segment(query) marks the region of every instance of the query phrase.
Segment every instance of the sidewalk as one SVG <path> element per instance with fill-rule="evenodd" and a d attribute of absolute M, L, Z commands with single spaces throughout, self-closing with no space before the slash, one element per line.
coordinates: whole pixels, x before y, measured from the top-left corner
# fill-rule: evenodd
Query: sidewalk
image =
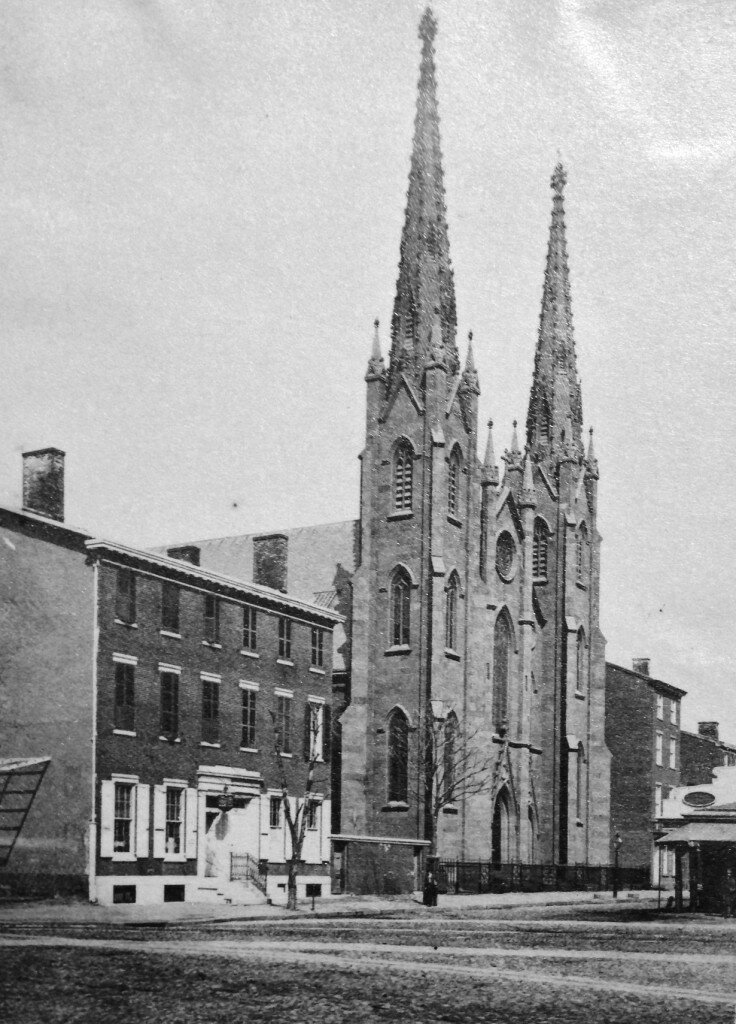
<path fill-rule="evenodd" d="M 0 929 L 4 924 L 73 926 L 98 925 L 159 926 L 214 923 L 233 921 L 326 918 L 345 916 L 368 917 L 422 915 L 433 913 L 422 905 L 421 892 L 397 897 L 365 896 L 336 896 L 317 900 L 313 912 L 311 899 L 300 901 L 296 912 L 288 911 L 284 905 L 216 905 L 204 903 L 172 903 L 168 904 L 96 906 L 80 901 L 17 901 L 0 903 Z M 611 892 L 553 892 L 449 895 L 440 896 L 440 910 L 510 909 L 591 904 L 614 903 Z M 645 892 L 619 892 L 618 905 L 656 902 L 656 894 Z"/>

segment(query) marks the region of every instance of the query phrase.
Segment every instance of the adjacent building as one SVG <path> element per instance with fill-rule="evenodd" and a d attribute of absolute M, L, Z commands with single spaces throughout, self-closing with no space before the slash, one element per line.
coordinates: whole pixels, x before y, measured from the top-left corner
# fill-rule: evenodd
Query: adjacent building
<path fill-rule="evenodd" d="M 714 769 L 720 766 L 736 766 L 736 746 L 719 739 L 719 723 L 712 721 L 698 723 L 698 733 L 694 734 L 683 730 L 681 734 L 681 785 L 686 786 L 693 786 L 703 783 L 711 783 Z"/>
<path fill-rule="evenodd" d="M 24 509 L 0 508 L 0 700 L 0 751 L 5 758 L 49 757 L 48 769 L 7 866 L 0 871 L 0 884 L 14 890 L 84 892 L 103 903 L 190 900 L 244 900 L 277 897 L 286 884 L 286 860 L 291 851 L 283 804 L 284 785 L 292 802 L 304 793 L 307 761 L 316 759 L 299 880 L 300 892 L 329 893 L 332 632 L 342 617 L 332 609 L 292 598 L 277 587 L 248 583 L 200 567 L 197 549 L 190 546 L 159 555 L 98 539 L 63 522 L 63 452 L 47 449 L 24 456 Z M 278 551 L 270 541 L 259 550 L 264 578 L 278 574 Z"/>
<path fill-rule="evenodd" d="M 638 658 L 630 669 L 610 663 L 606 663 L 606 742 L 611 755 L 611 831 L 620 837 L 619 860 L 622 867 L 651 867 L 652 884 L 673 884 L 675 868 L 673 855 L 662 856 L 661 848 L 655 846 L 656 830 L 655 821 L 661 811 L 662 801 L 680 782 L 681 741 L 680 734 L 680 703 L 687 692 L 650 675 L 648 658 Z"/>

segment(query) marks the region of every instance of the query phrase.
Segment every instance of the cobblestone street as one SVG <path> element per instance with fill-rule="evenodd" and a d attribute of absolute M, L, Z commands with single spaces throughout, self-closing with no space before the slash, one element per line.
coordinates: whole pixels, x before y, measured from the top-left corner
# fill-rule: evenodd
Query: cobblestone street
<path fill-rule="evenodd" d="M 146 928 L 131 926 L 14 924 L 0 933 L 3 1017 L 7 1022 L 76 1021 L 371 1021 L 478 1021 L 482 1022 L 613 1021 L 733 1021 L 736 998 L 736 925 L 713 918 L 655 917 L 650 910 L 588 906 L 452 912 L 402 914 L 371 919 L 306 917 Z"/>

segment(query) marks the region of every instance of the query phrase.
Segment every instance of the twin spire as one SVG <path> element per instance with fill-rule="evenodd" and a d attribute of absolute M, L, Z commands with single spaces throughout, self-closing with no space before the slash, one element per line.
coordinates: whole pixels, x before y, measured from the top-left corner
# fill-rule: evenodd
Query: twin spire
<path fill-rule="evenodd" d="M 461 371 L 456 339 L 457 321 L 453 272 L 450 256 L 440 142 L 434 50 L 437 22 L 428 6 L 418 27 L 422 46 L 413 145 L 391 330 L 389 379 L 402 372 L 418 381 L 429 367 L 444 367 L 452 377 Z M 564 211 L 565 169 L 558 162 L 551 179 L 553 201 L 535 365 L 526 426 L 526 445 L 534 461 L 566 459 L 577 461 L 583 458 L 581 389 L 576 367 Z M 386 371 L 380 348 L 377 320 L 373 348 L 366 379 L 386 378 Z M 474 363 L 471 333 L 461 388 L 478 394 L 478 378 Z M 510 454 L 521 469 L 523 460 L 515 430 Z"/>

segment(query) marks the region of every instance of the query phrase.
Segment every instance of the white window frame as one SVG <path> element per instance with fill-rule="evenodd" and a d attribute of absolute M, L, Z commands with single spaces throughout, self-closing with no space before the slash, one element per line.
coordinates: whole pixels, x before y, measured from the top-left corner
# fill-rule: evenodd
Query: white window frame
<path fill-rule="evenodd" d="M 100 857 L 120 862 L 129 862 L 149 856 L 149 826 L 150 786 L 140 783 L 139 776 L 117 773 L 100 783 Z M 116 789 L 118 785 L 131 785 L 130 849 L 126 851 L 116 851 L 114 847 Z"/>
<path fill-rule="evenodd" d="M 663 767 L 663 734 L 661 731 L 657 731 L 655 735 L 655 760 L 658 767 Z"/>
<path fill-rule="evenodd" d="M 675 770 L 677 762 L 677 741 L 675 737 L 670 737 L 668 747 L 668 767 Z"/>
<path fill-rule="evenodd" d="M 660 783 L 656 783 L 654 787 L 654 816 L 657 817 L 661 816 L 663 799 L 663 785 Z"/>
<path fill-rule="evenodd" d="M 308 705 L 312 711 L 316 712 L 317 716 L 317 729 L 314 735 L 311 730 L 311 714 L 310 717 L 310 760 L 314 755 L 314 760 L 318 763 L 323 763 L 324 737 L 324 715 L 325 699 L 314 695 L 308 695 L 307 700 Z"/>
<path fill-rule="evenodd" d="M 674 699 L 670 699 L 670 724 L 677 726 L 677 703 Z"/>
<path fill-rule="evenodd" d="M 662 694 L 657 694 L 656 699 L 656 714 L 659 721 L 664 721 L 664 698 Z"/>

